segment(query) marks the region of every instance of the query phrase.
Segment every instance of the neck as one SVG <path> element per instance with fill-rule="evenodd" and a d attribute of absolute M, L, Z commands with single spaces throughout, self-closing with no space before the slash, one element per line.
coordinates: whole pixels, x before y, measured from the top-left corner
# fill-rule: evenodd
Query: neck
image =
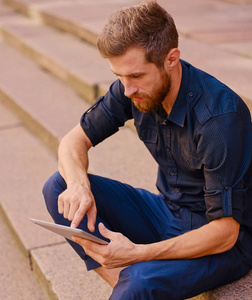
<path fill-rule="evenodd" d="M 162 105 L 167 114 L 168 115 L 169 115 L 176 100 L 180 87 L 182 76 L 182 67 L 180 61 L 178 64 L 171 73 L 171 88 L 164 101 L 163 101 Z"/>

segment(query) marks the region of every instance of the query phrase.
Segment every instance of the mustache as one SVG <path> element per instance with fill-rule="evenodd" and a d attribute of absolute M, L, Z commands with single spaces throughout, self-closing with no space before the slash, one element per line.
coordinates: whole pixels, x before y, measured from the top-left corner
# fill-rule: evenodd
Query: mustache
<path fill-rule="evenodd" d="M 133 100 L 133 98 L 144 98 L 148 97 L 146 94 L 142 93 L 135 93 L 133 94 L 132 94 L 130 98 Z"/>

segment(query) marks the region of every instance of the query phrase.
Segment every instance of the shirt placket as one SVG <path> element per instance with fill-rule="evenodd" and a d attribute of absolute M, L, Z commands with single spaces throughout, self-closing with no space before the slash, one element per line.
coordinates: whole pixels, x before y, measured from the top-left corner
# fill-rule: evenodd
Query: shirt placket
<path fill-rule="evenodd" d="M 169 183 L 171 186 L 176 184 L 178 172 L 177 167 L 172 154 L 171 133 L 171 128 L 165 121 L 162 125 L 162 129 L 165 143 L 166 154 L 167 160 L 167 176 Z"/>

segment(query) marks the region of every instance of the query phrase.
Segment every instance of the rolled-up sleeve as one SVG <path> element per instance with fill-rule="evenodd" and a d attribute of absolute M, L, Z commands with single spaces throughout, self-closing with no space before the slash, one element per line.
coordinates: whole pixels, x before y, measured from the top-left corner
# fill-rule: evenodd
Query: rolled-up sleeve
<path fill-rule="evenodd" d="M 246 187 L 244 181 L 244 177 L 249 166 L 252 148 L 251 123 L 249 113 L 244 119 L 237 112 L 230 112 L 210 119 L 200 130 L 200 137 L 198 145 L 198 151 L 203 163 L 205 182 L 204 192 L 205 194 L 205 201 L 207 210 L 206 215 L 209 221 L 225 217 L 232 217 L 239 222 L 241 222 L 244 206 Z"/>
<path fill-rule="evenodd" d="M 124 90 L 122 85 L 118 79 L 111 85 L 109 90 L 106 95 L 98 99 L 95 104 L 88 109 L 81 117 L 80 124 L 94 146 L 113 134 L 118 131 L 119 127 L 123 126 L 127 120 L 132 118 L 131 100 L 124 96 Z"/>

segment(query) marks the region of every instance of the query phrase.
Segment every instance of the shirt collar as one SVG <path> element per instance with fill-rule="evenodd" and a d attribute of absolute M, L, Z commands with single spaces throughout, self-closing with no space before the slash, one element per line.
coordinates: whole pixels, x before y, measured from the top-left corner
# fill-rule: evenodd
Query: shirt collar
<path fill-rule="evenodd" d="M 182 75 L 180 87 L 178 95 L 176 100 L 172 108 L 171 112 L 167 118 L 166 123 L 168 120 L 182 127 L 184 126 L 187 108 L 187 102 L 186 98 L 187 98 L 188 87 L 190 79 L 189 80 L 190 75 L 190 71 L 188 67 L 185 63 L 185 62 L 181 60 L 182 70 Z"/>

